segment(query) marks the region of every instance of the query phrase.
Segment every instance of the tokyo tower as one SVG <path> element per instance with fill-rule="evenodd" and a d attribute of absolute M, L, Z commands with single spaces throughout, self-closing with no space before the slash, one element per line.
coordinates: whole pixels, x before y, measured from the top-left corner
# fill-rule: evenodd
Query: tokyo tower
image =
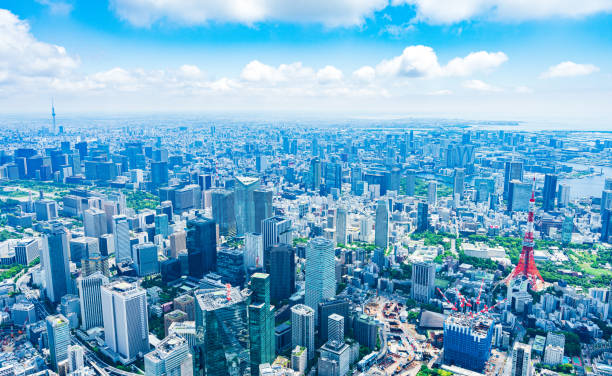
<path fill-rule="evenodd" d="M 536 266 L 534 256 L 534 222 L 535 200 L 535 176 L 532 188 L 532 195 L 529 204 L 529 210 L 528 215 L 527 228 L 524 236 L 523 245 L 519 261 L 514 269 L 504 281 L 507 284 L 518 278 L 525 278 L 529 280 L 531 289 L 534 291 L 540 291 L 544 286 L 544 281 L 539 272 Z"/>

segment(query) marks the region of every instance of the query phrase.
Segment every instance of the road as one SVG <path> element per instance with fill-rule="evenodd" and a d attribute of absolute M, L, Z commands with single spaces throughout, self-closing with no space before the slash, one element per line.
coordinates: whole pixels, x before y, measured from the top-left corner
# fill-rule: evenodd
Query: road
<path fill-rule="evenodd" d="M 85 361 L 90 364 L 97 373 L 103 376 L 141 376 L 140 374 L 123 371 L 108 364 L 101 359 L 84 343 L 77 337 L 71 333 L 71 344 L 73 345 L 78 344 L 83 348 Z M 42 318 L 51 315 L 45 306 L 38 298 L 32 289 L 27 285 L 31 277 L 30 274 L 34 269 L 40 268 L 39 265 L 32 268 L 26 273 L 19 277 L 16 284 L 18 288 L 35 307 L 38 315 Z"/>

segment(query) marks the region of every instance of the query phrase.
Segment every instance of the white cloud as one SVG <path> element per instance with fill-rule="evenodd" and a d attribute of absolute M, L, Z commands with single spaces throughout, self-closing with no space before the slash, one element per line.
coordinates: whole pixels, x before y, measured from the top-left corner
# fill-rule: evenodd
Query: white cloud
<path fill-rule="evenodd" d="M 407 22 L 398 25 L 392 24 L 387 25 L 381 30 L 379 34 L 387 34 L 394 38 L 400 39 L 415 31 L 417 27 L 413 23 Z"/>
<path fill-rule="evenodd" d="M 290 80 L 299 80 L 314 77 L 314 70 L 308 67 L 304 67 L 301 62 L 296 62 L 289 64 L 282 64 L 277 67 L 274 67 L 263 63 L 257 60 L 253 60 L 244 67 L 241 73 L 241 78 L 246 81 L 253 82 L 258 82 L 272 84 L 289 81 Z"/>
<path fill-rule="evenodd" d="M 369 66 L 364 66 L 352 72 L 353 78 L 360 82 L 366 83 L 370 83 L 374 81 L 376 77 L 376 73 L 375 69 Z"/>
<path fill-rule="evenodd" d="M 62 16 L 70 14 L 73 9 L 72 3 L 67 1 L 53 0 L 34 0 L 38 3 L 47 7 L 48 7 L 50 13 L 54 15 L 60 15 Z"/>
<path fill-rule="evenodd" d="M 451 95 L 452 93 L 452 91 L 447 89 L 441 89 L 443 90 L 432 91 L 434 92 L 429 92 L 428 95 L 434 96 L 438 96 Z"/>
<path fill-rule="evenodd" d="M 295 0 L 291 1 L 283 0 L 208 0 L 204 1 L 190 0 L 111 0 L 110 5 L 120 18 L 125 20 L 136 26 L 147 27 L 154 23 L 166 21 L 183 25 L 194 25 L 203 24 L 211 21 L 250 24 L 267 21 L 273 21 L 303 23 L 319 23 L 331 27 L 360 25 L 375 12 L 384 9 L 388 4 L 388 0 Z"/>
<path fill-rule="evenodd" d="M 489 84 L 480 80 L 474 79 L 476 80 L 470 80 L 466 81 L 463 83 L 463 87 L 473 90 L 485 92 L 498 92 L 502 91 L 502 89 L 498 87 Z"/>
<path fill-rule="evenodd" d="M 343 73 L 338 69 L 330 65 L 328 65 L 321 69 L 317 73 L 317 78 L 319 82 L 323 84 L 327 84 L 339 81 L 343 79 Z"/>
<path fill-rule="evenodd" d="M 549 68 L 546 72 L 543 72 L 540 76 L 540 78 L 548 78 L 569 77 L 582 76 L 591 74 L 599 71 L 599 68 L 597 66 L 590 64 L 578 64 L 571 61 L 565 61 Z"/>
<path fill-rule="evenodd" d="M 508 58 L 505 53 L 501 52 L 490 53 L 485 51 L 469 53 L 466 57 L 462 58 L 457 57 L 451 60 L 444 69 L 444 73 L 449 76 L 469 76 L 476 72 L 488 71 L 499 66 L 508 60 Z"/>
<path fill-rule="evenodd" d="M 37 41 L 30 32 L 29 24 L 7 10 L 0 9 L 0 70 L 6 77 L 5 81 L 17 81 L 24 78 L 33 77 L 54 77 L 67 75 L 79 66 L 79 59 L 68 55 L 64 47 Z"/>
<path fill-rule="evenodd" d="M 530 87 L 524 86 L 518 86 L 514 88 L 515 93 L 524 94 L 530 94 L 534 92 Z"/>
<path fill-rule="evenodd" d="M 460 0 L 453 1 L 443 0 L 390 0 L 393 6 L 408 4 L 415 7 L 417 20 L 423 21 L 435 24 L 450 24 L 473 19 L 488 19 L 510 21 L 518 21 L 553 18 L 558 17 L 572 18 L 588 16 L 599 13 L 612 11 L 612 2 L 608 0 L 584 0 L 580 1 L 570 0 Z"/>

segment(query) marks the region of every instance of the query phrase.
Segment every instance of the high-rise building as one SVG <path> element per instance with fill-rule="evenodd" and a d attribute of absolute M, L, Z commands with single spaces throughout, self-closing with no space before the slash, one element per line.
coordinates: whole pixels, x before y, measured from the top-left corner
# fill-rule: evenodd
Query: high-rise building
<path fill-rule="evenodd" d="M 85 236 L 85 237 L 74 238 L 69 241 L 70 255 L 70 260 L 80 267 L 83 261 L 91 258 L 100 257 L 99 244 L 98 238 Z"/>
<path fill-rule="evenodd" d="M 117 280 L 101 287 L 101 296 L 103 311 L 104 335 L 106 345 L 126 361 L 130 361 L 149 352 L 147 303 L 146 292 L 135 283 L 131 283 L 123 280 Z"/>
<path fill-rule="evenodd" d="M 335 261 L 335 257 L 333 243 L 329 240 L 322 237 L 318 237 L 309 241 L 306 248 L 306 265 L 305 288 L 305 304 L 314 311 L 315 323 L 317 322 L 317 314 L 318 304 L 324 300 L 335 296 L 336 290 Z"/>
<path fill-rule="evenodd" d="M 568 207 L 570 199 L 570 191 L 571 193 L 570 185 L 566 184 L 559 184 L 558 188 L 557 201 L 559 207 L 563 207 L 564 208 Z"/>
<path fill-rule="evenodd" d="M 517 341 L 514 345 L 512 353 L 512 367 L 510 375 L 513 376 L 531 376 L 531 346 L 527 344 L 521 343 Z"/>
<path fill-rule="evenodd" d="M 58 216 L 57 203 L 53 200 L 46 199 L 42 199 L 34 202 L 34 206 L 36 215 L 36 221 L 50 221 L 57 218 Z"/>
<path fill-rule="evenodd" d="M 84 367 L 84 348 L 79 345 L 71 345 L 68 349 L 69 368 L 70 372 L 74 372 Z"/>
<path fill-rule="evenodd" d="M 58 364 L 68 359 L 68 350 L 70 343 L 70 334 L 69 321 L 61 314 L 56 315 L 51 315 L 46 317 L 46 324 L 50 355 L 50 362 L 53 369 L 58 371 Z"/>
<path fill-rule="evenodd" d="M 119 262 L 132 260 L 130 241 L 130 236 L 129 223 L 125 215 L 116 215 L 112 217 L 112 225 L 114 240 L 115 256 L 116 262 Z"/>
<path fill-rule="evenodd" d="M 217 249 L 216 226 L 215 221 L 199 216 L 187 222 L 187 246 L 189 265 L 189 276 L 196 278 L 201 278 L 208 273 L 217 269 Z"/>
<path fill-rule="evenodd" d="M 168 184 L 168 165 L 167 161 L 151 161 L 151 181 L 154 187 L 159 187 Z"/>
<path fill-rule="evenodd" d="M 291 307 L 292 349 L 297 346 L 306 347 L 308 359 L 314 359 L 315 343 L 315 311 L 308 306 L 302 304 L 298 304 Z"/>
<path fill-rule="evenodd" d="M 188 317 L 186 313 L 185 312 L 178 309 L 169 312 L 164 315 L 164 332 L 167 337 L 169 333 L 169 327 L 174 323 L 179 322 L 183 322 L 188 321 Z"/>
<path fill-rule="evenodd" d="M 159 273 L 159 269 L 158 250 L 157 245 L 149 242 L 133 245 L 133 257 L 134 263 L 136 267 L 138 275 L 141 277 L 147 276 Z"/>
<path fill-rule="evenodd" d="M 258 375 L 258 364 L 271 363 L 274 359 L 275 355 L 274 316 L 274 307 L 270 305 L 270 278 L 268 274 L 262 273 L 256 273 L 251 276 L 250 288 L 252 292 L 251 297 L 251 303 L 248 308 L 249 314 L 250 359 L 251 363 L 251 375 Z"/>
<path fill-rule="evenodd" d="M 335 298 L 331 298 L 319 303 L 318 310 L 319 323 L 318 328 L 318 335 L 321 341 L 325 342 L 329 339 L 329 317 L 335 314 L 344 317 L 344 318 L 349 317 L 349 311 L 350 303 L 348 299 L 336 297 Z M 344 326 L 343 331 L 344 333 L 348 332 L 349 326 L 348 320 L 344 320 Z"/>
<path fill-rule="evenodd" d="M 183 311 L 187 314 L 187 321 L 195 321 L 195 299 L 190 295 L 182 295 L 174 298 L 173 303 L 175 309 Z"/>
<path fill-rule="evenodd" d="M 169 222 L 168 217 L 167 215 L 162 213 L 163 214 L 156 214 L 154 218 L 155 228 L 155 235 L 162 235 L 164 239 L 168 237 L 169 235 Z"/>
<path fill-rule="evenodd" d="M 263 236 L 257 233 L 245 233 L 244 263 L 246 269 L 263 267 L 264 261 Z"/>
<path fill-rule="evenodd" d="M 437 204 L 437 182 L 433 180 L 432 180 L 428 182 L 428 204 L 434 206 L 438 205 Z"/>
<path fill-rule="evenodd" d="M 600 203 L 601 210 L 602 215 L 605 209 L 612 209 L 612 190 L 604 189 L 602 192 L 601 205 Z"/>
<path fill-rule="evenodd" d="M 235 203 L 234 201 L 235 197 L 233 191 L 222 189 L 216 189 L 211 192 L 212 212 L 213 219 L 219 226 L 219 236 L 231 237 L 236 235 L 236 228 Z"/>
<path fill-rule="evenodd" d="M 99 272 L 98 272 L 88 276 L 77 278 L 77 283 L 80 303 L 81 321 L 81 326 L 84 330 L 88 330 L 94 327 L 99 327 L 103 326 L 103 313 L 101 297 L 101 287 L 109 282 L 108 278 Z"/>
<path fill-rule="evenodd" d="M 315 191 L 319 189 L 321 182 L 322 175 L 321 170 L 321 163 L 318 157 L 314 157 L 310 163 L 310 177 L 309 188 Z"/>
<path fill-rule="evenodd" d="M 85 236 L 89 237 L 93 237 L 97 238 L 107 233 L 107 229 L 108 229 L 106 213 L 98 208 L 89 208 L 83 212 L 83 223 Z"/>
<path fill-rule="evenodd" d="M 412 277 L 411 298 L 417 301 L 425 303 L 429 303 L 430 299 L 434 296 L 436 264 L 432 263 L 416 262 L 412 264 Z"/>
<path fill-rule="evenodd" d="M 602 225 L 601 232 L 601 241 L 610 243 L 612 240 L 612 209 L 605 209 L 602 215 L 601 220 Z"/>
<path fill-rule="evenodd" d="M 22 265 L 28 265 L 38 257 L 40 256 L 40 251 L 38 241 L 33 238 L 28 239 L 20 240 L 15 247 L 15 253 L 16 263 Z"/>
<path fill-rule="evenodd" d="M 344 317 L 335 313 L 328 316 L 328 341 L 344 342 Z"/>
<path fill-rule="evenodd" d="M 376 209 L 375 238 L 375 244 L 376 246 L 385 250 L 388 248 L 389 227 L 389 216 L 388 203 L 386 199 L 382 199 L 378 201 Z"/>
<path fill-rule="evenodd" d="M 145 369 L 145 376 L 194 376 L 193 361 L 189 345 L 186 339 L 177 335 L 170 335 L 156 345 L 154 350 L 145 355 L 144 359 Z"/>
<path fill-rule="evenodd" d="M 416 183 L 416 171 L 412 170 L 408 170 L 406 173 L 405 188 L 405 193 L 407 196 L 411 196 L 411 197 L 415 195 Z"/>
<path fill-rule="evenodd" d="M 264 251 L 269 249 L 272 246 L 278 244 L 292 244 L 293 238 L 293 229 L 291 220 L 280 216 L 273 216 L 275 217 L 266 218 L 262 223 L 262 231 Z"/>
<path fill-rule="evenodd" d="M 553 174 L 546 174 L 544 183 L 543 192 L 543 210 L 547 211 L 553 211 L 555 208 L 555 202 L 557 187 L 557 175 Z"/>
<path fill-rule="evenodd" d="M 453 181 L 453 195 L 455 195 L 459 194 L 459 197 L 463 197 L 464 189 L 465 171 L 466 170 L 461 168 L 457 168 L 454 170 Z"/>
<path fill-rule="evenodd" d="M 258 189 L 260 185 L 259 178 L 240 176 L 235 178 L 235 188 L 234 192 L 235 196 L 236 235 L 241 236 L 248 232 L 256 232 L 255 220 L 256 216 L 255 214 L 254 191 Z"/>
<path fill-rule="evenodd" d="M 177 258 L 180 251 L 187 250 L 186 237 L 186 233 L 183 229 L 172 233 L 169 237 L 170 243 L 170 254 L 172 258 Z"/>
<path fill-rule="evenodd" d="M 348 216 L 347 212 L 345 208 L 338 208 L 336 216 L 336 242 L 339 244 L 347 244 L 347 222 Z"/>
<path fill-rule="evenodd" d="M 491 354 L 492 338 L 494 329 L 492 320 L 485 316 L 469 316 L 462 313 L 455 313 L 448 316 L 444 322 L 444 362 L 447 364 L 456 365 L 462 368 L 477 372 L 481 372 L 484 368 Z"/>
<path fill-rule="evenodd" d="M 505 163 L 504 184 L 504 189 L 503 194 L 504 198 L 508 198 L 510 188 L 510 184 L 513 180 L 517 180 L 522 183 L 523 179 L 523 162 L 515 162 L 511 161 Z"/>
<path fill-rule="evenodd" d="M 424 202 L 418 202 L 417 206 L 416 229 L 417 232 L 423 232 L 429 230 L 429 211 L 428 213 L 429 205 Z"/>
<path fill-rule="evenodd" d="M 221 278 L 221 282 L 234 286 L 243 287 L 246 279 L 246 275 L 244 261 L 244 250 L 239 248 L 235 248 L 221 247 L 217 253 L 217 265 L 216 272 Z"/>
<path fill-rule="evenodd" d="M 291 368 L 296 372 L 303 374 L 305 374 L 306 369 L 307 365 L 307 351 L 306 347 L 300 346 L 296 346 L 291 353 Z"/>
<path fill-rule="evenodd" d="M 369 316 L 365 314 L 361 314 L 353 320 L 353 331 L 355 338 L 361 346 L 364 346 L 372 350 L 376 348 L 378 337 L 378 324 L 374 318 Z"/>
<path fill-rule="evenodd" d="M 272 247 L 269 252 L 270 264 L 269 268 L 271 291 L 271 299 L 276 302 L 289 298 L 295 291 L 295 276 L 296 272 L 295 259 L 295 251 L 293 247 L 287 244 L 279 244 Z"/>
<path fill-rule="evenodd" d="M 43 246 L 41 263 L 45 272 L 46 284 L 45 288 L 46 294 L 50 301 L 55 303 L 60 301 L 60 298 L 71 291 L 71 277 L 69 263 L 69 249 L 68 234 L 64 226 L 59 222 L 51 222 L 43 231 Z"/>
<path fill-rule="evenodd" d="M 237 288 L 233 287 L 228 289 L 220 289 L 202 290 L 196 293 L 196 328 L 204 333 L 204 348 L 201 361 L 203 374 L 209 376 L 245 375 L 250 373 L 249 332 L 249 321 L 247 311 L 249 296 Z"/>
<path fill-rule="evenodd" d="M 526 212 L 529 208 L 529 200 L 531 196 L 532 184 L 527 182 L 523 183 L 523 182 L 516 180 L 512 180 L 509 185 L 508 200 L 508 211 L 521 211 Z"/>
<path fill-rule="evenodd" d="M 561 231 L 561 239 L 562 243 L 567 244 L 571 242 L 573 230 L 574 228 L 573 216 L 566 213 L 563 217 L 563 221 Z"/>
<path fill-rule="evenodd" d="M 268 189 L 257 189 L 253 191 L 254 209 L 254 228 L 253 232 L 260 233 L 262 232 L 262 221 L 273 216 L 273 207 L 272 203 L 273 199 L 273 191 Z"/>

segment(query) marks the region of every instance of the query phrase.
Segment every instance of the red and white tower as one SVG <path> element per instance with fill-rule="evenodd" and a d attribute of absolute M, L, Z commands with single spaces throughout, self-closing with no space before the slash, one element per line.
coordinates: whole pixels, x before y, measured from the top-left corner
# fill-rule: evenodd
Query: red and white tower
<path fill-rule="evenodd" d="M 518 278 L 526 278 L 529 280 L 531 289 L 535 291 L 541 290 L 544 286 L 544 281 L 539 272 L 536 266 L 534 256 L 534 222 L 535 200 L 535 177 L 532 188 L 532 195 L 529 204 L 529 210 L 528 215 L 527 228 L 524 236 L 523 245 L 519 261 L 517 265 L 504 281 L 507 284 Z"/>

